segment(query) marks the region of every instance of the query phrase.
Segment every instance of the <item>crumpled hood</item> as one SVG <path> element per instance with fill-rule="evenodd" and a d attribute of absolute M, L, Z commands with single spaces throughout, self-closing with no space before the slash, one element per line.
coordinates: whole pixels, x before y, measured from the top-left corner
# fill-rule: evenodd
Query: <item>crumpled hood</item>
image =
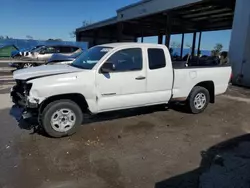
<path fill-rule="evenodd" d="M 67 65 L 44 65 L 40 66 L 34 67 L 22 69 L 20 70 L 14 71 L 13 76 L 14 79 L 19 80 L 26 80 L 34 78 L 48 76 L 52 75 L 69 73 L 78 72 L 82 71 L 82 69 L 77 68 Z"/>

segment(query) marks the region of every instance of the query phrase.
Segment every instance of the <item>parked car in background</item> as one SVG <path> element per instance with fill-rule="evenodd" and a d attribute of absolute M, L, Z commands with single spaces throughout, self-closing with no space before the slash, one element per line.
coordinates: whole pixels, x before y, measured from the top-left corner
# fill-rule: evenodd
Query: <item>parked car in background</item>
<path fill-rule="evenodd" d="M 37 45 L 39 46 L 34 46 L 30 48 L 25 48 L 14 50 L 11 52 L 11 57 L 14 58 L 15 56 L 18 57 L 24 56 L 25 53 L 32 51 L 42 46 L 45 46 L 43 45 Z"/>
<path fill-rule="evenodd" d="M 47 46 L 42 46 L 31 49 L 33 50 L 27 51 L 23 51 L 13 56 L 13 60 L 18 61 L 13 63 L 10 65 L 19 68 L 30 67 L 39 65 L 44 64 L 46 64 L 48 60 L 52 57 L 53 54 L 58 53 L 56 54 L 61 54 L 66 56 L 70 56 L 76 53 L 82 52 L 82 50 L 81 48 L 76 46 L 62 45 L 45 45 Z"/>
<path fill-rule="evenodd" d="M 25 56 L 25 54 L 36 49 L 42 47 L 40 46 L 45 46 L 43 45 L 37 45 L 39 46 L 35 46 L 30 48 L 26 48 L 15 50 L 14 49 L 11 53 L 11 57 L 16 60 L 16 59 L 20 58 L 19 59 L 24 56 Z M 11 67 L 18 68 L 24 68 L 22 67 L 27 66 L 27 64 L 17 63 L 9 63 L 10 68 Z"/>
<path fill-rule="evenodd" d="M 74 53 L 73 55 L 67 56 L 62 54 L 58 54 L 58 53 L 52 55 L 52 57 L 48 60 L 46 64 L 50 65 L 55 64 L 70 64 L 78 57 L 84 52 L 82 51 L 80 52 Z"/>
<path fill-rule="evenodd" d="M 140 43 L 115 43 L 96 46 L 86 51 L 70 65 L 56 65 L 35 67 L 27 69 L 15 71 L 13 76 L 16 81 L 16 85 L 11 90 L 11 96 L 14 103 L 19 106 L 20 113 L 24 117 L 35 117 L 47 134 L 53 137 L 61 137 L 73 134 L 83 121 L 83 113 L 96 114 L 104 112 L 169 103 L 171 101 L 176 101 L 185 103 L 192 113 L 197 114 L 203 112 L 209 104 L 215 102 L 215 96 L 224 93 L 228 87 L 231 71 L 231 66 L 217 67 L 195 67 L 173 68 L 171 58 L 168 49 L 165 45 L 161 45 Z"/>

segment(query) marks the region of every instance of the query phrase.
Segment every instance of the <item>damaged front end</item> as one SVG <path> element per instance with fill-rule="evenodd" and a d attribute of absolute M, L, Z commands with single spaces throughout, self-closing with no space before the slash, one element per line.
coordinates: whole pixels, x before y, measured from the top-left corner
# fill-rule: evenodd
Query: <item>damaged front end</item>
<path fill-rule="evenodd" d="M 22 119 L 20 118 L 26 119 L 31 117 L 37 114 L 38 108 L 38 100 L 35 99 L 29 95 L 32 85 L 32 83 L 27 83 L 26 81 L 22 80 L 16 80 L 16 85 L 12 87 L 10 94 L 11 97 L 13 102 L 17 108 L 19 108 L 20 113 L 18 113 L 22 116 L 16 119 Z"/>
<path fill-rule="evenodd" d="M 37 101 L 28 95 L 31 89 L 32 85 L 32 83 L 27 83 L 26 81 L 20 80 L 16 80 L 16 85 L 11 89 L 11 93 L 10 93 L 13 103 L 24 108 L 38 108 L 38 101 Z"/>

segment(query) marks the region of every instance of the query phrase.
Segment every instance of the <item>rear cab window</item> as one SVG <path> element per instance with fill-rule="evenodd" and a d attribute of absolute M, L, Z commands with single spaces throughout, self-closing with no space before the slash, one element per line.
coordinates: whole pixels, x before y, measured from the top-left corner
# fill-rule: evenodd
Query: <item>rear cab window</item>
<path fill-rule="evenodd" d="M 148 59 L 149 69 L 152 70 L 158 69 L 166 67 L 166 62 L 165 53 L 163 49 L 157 48 L 148 48 Z"/>

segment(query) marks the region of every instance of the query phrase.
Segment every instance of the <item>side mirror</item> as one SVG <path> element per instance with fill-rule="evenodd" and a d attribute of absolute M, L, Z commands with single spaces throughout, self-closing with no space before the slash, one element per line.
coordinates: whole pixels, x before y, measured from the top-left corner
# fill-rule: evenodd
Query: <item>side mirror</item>
<path fill-rule="evenodd" d="M 101 70 L 101 73 L 107 73 L 111 72 L 115 70 L 115 65 L 113 63 L 109 62 L 105 62 L 102 66 L 100 70 Z"/>

